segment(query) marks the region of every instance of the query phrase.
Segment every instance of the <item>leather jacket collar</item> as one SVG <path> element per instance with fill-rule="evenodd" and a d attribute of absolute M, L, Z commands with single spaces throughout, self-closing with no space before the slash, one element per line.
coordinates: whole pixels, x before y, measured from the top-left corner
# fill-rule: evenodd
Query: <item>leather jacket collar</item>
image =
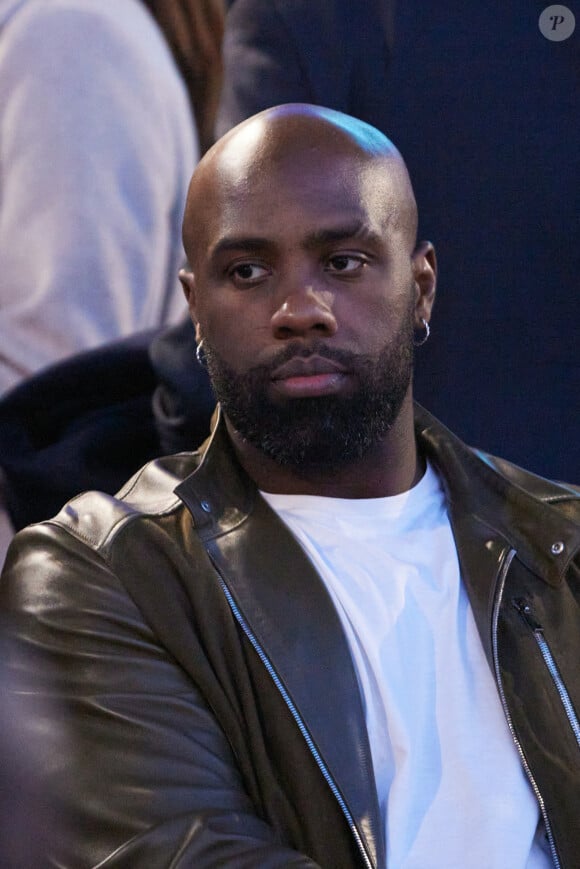
<path fill-rule="evenodd" d="M 580 530 L 577 520 L 577 511 L 580 507 L 580 489 L 563 484 L 557 484 L 467 446 L 420 405 L 415 404 L 415 426 L 419 449 L 432 461 L 441 475 L 453 521 L 467 513 L 489 528 L 490 533 L 515 549 L 526 566 L 555 587 L 560 584 L 572 560 L 580 549 Z M 250 514 L 258 497 L 257 488 L 239 466 L 220 413 L 213 433 L 202 447 L 203 457 L 199 467 L 176 490 L 192 512 L 199 535 L 206 540 L 232 530 Z M 561 504 L 569 501 L 575 502 L 571 512 L 577 521 L 565 517 Z"/>

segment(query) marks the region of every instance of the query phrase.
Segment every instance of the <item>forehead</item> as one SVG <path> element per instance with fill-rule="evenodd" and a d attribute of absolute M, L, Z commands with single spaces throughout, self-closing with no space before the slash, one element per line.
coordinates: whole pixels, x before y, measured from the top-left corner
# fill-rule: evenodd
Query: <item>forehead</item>
<path fill-rule="evenodd" d="M 380 235 L 396 232 L 406 191 L 400 168 L 392 158 L 370 158 L 355 152 L 334 152 L 315 146 L 273 153 L 253 154 L 246 160 L 239 154 L 223 153 L 212 168 L 211 183 L 205 191 L 203 243 L 202 250 L 207 256 L 223 237 L 248 235 L 291 242 L 301 235 L 311 235 L 313 231 L 334 225 L 359 224 Z"/>

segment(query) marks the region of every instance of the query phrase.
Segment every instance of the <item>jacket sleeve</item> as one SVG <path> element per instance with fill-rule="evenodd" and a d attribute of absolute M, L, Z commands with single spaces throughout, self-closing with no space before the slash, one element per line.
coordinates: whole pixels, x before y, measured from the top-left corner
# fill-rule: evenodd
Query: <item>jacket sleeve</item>
<path fill-rule="evenodd" d="M 40 756 L 47 758 L 38 770 L 39 788 L 54 795 L 67 826 L 53 858 L 54 865 L 71 869 L 150 869 L 154 866 L 180 869 L 300 867 L 314 869 L 316 863 L 284 845 L 271 827 L 259 818 L 243 787 L 233 754 L 222 730 L 190 678 L 160 644 L 128 594 L 103 560 L 62 528 L 48 523 L 21 531 L 11 545 L 0 585 L 0 604 L 10 645 L 11 677 L 23 703 L 34 702 L 34 714 L 24 714 L 21 723 L 31 742 L 43 744 Z"/>

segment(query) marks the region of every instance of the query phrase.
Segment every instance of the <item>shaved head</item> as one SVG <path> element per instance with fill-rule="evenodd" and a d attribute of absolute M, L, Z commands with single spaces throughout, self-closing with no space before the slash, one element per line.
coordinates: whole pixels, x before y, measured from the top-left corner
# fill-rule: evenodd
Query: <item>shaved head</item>
<path fill-rule="evenodd" d="M 424 334 L 435 292 L 435 257 L 430 242 L 416 243 L 417 211 L 409 176 L 401 156 L 390 140 L 370 125 L 333 110 L 302 104 L 286 104 L 264 111 L 234 128 L 208 151 L 194 173 L 188 195 L 184 225 L 184 244 L 191 268 L 180 275 L 215 392 L 235 444 L 255 479 L 263 472 L 269 487 L 278 474 L 306 488 L 323 476 L 330 486 L 338 473 L 374 456 L 380 468 L 378 453 L 402 442 L 408 462 L 403 477 L 415 473 L 412 406 L 413 333 Z"/>
<path fill-rule="evenodd" d="M 272 196 L 276 195 L 275 180 L 279 171 L 294 178 L 297 190 L 309 182 L 309 176 L 319 168 L 334 171 L 338 180 L 350 178 L 354 172 L 359 175 L 366 197 L 380 200 L 384 208 L 389 230 L 400 229 L 407 235 L 411 248 L 415 245 L 417 228 L 417 209 L 409 176 L 402 157 L 391 141 L 378 130 L 364 122 L 334 110 L 305 104 L 285 104 L 264 111 L 241 123 L 226 134 L 207 152 L 194 173 L 188 193 L 183 232 L 183 243 L 192 267 L 198 256 L 205 254 L 203 226 L 211 217 L 213 208 L 224 209 L 234 200 L 250 194 L 257 180 L 272 179 Z"/>

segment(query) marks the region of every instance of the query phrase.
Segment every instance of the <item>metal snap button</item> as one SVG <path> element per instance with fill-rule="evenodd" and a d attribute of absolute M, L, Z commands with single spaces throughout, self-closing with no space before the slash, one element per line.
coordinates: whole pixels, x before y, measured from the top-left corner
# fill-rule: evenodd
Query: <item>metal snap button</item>
<path fill-rule="evenodd" d="M 560 555 L 564 551 L 565 547 L 564 543 L 561 541 L 555 541 L 551 547 L 551 551 L 553 555 Z"/>
<path fill-rule="evenodd" d="M 210 503 L 204 500 L 204 501 L 199 502 L 201 507 L 204 512 L 209 513 L 211 512 L 211 508 Z"/>

